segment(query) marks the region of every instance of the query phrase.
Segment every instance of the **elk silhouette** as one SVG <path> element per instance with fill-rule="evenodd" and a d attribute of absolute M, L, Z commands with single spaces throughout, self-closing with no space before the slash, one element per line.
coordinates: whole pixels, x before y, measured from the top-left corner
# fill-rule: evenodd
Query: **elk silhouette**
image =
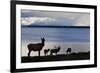
<path fill-rule="evenodd" d="M 42 43 L 41 41 L 41 43 L 37 43 L 35 44 L 31 43 L 27 45 L 29 52 L 28 53 L 29 58 L 30 56 L 31 51 L 38 51 L 38 55 L 40 56 L 40 52 L 45 44 L 45 39 L 43 38 L 41 38 Z"/>
<path fill-rule="evenodd" d="M 71 54 L 71 48 L 68 48 L 66 51 L 67 54 Z"/>
<path fill-rule="evenodd" d="M 44 51 L 45 57 L 47 55 L 50 50 L 51 49 L 44 49 Z"/>
<path fill-rule="evenodd" d="M 55 49 L 51 49 L 50 51 L 50 55 L 53 55 L 54 52 L 57 56 L 57 54 L 60 50 L 60 46 L 56 47 L 55 45 Z"/>

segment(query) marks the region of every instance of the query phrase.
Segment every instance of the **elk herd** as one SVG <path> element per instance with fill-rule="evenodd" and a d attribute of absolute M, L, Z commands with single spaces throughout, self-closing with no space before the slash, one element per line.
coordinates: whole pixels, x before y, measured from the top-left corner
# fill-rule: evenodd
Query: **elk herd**
<path fill-rule="evenodd" d="M 31 43 L 27 45 L 28 51 L 28 57 L 30 57 L 31 50 L 32 51 L 37 51 L 38 52 L 38 56 L 40 56 L 40 52 L 43 48 L 45 45 L 45 39 L 43 38 L 41 38 L 41 43 L 34 43 L 36 44 Z M 58 55 L 56 54 L 60 51 L 61 47 L 60 46 L 56 46 L 52 49 L 44 49 L 44 55 L 47 56 L 50 51 L 50 55 L 54 55 L 52 54 Z M 67 54 L 71 54 L 71 48 L 68 48 L 66 51 Z"/>

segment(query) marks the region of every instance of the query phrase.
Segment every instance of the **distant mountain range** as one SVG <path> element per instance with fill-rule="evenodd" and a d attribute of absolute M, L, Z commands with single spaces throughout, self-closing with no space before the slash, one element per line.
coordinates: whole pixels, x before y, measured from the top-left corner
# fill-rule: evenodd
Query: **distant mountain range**
<path fill-rule="evenodd" d="M 58 27 L 61 28 L 59 27 L 64 28 L 90 28 L 90 26 L 63 26 L 57 25 L 59 26 L 53 25 L 37 25 L 33 24 L 35 25 L 20 25 L 23 27 L 53 27 L 51 28 L 55 27 L 54 28 Z"/>

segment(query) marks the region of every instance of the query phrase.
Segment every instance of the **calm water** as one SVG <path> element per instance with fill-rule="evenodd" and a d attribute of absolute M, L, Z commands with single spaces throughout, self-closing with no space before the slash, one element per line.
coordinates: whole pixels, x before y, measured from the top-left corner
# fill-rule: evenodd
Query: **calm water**
<path fill-rule="evenodd" d="M 22 38 L 21 36 L 22 40 L 22 56 L 27 56 L 28 50 L 27 45 L 30 43 L 40 43 L 41 41 L 41 39 L 39 38 L 44 37 L 46 41 L 45 42 L 45 47 L 44 45 L 42 52 L 41 50 L 41 55 L 44 55 L 44 49 L 49 49 L 47 48 L 52 49 L 53 49 L 55 45 L 56 46 L 60 45 L 61 46 L 61 50 L 60 50 L 59 54 L 63 54 L 67 53 L 65 52 L 68 47 L 71 47 L 72 48 L 72 52 L 88 52 L 90 49 L 89 43 L 90 39 L 90 29 L 88 28 L 42 28 L 30 27 L 32 28 L 28 27 L 22 27 L 22 34 L 21 32 Z M 37 52 L 33 52 L 32 51 L 31 56 L 38 56 L 38 53 Z"/>
<path fill-rule="evenodd" d="M 89 42 L 90 40 L 90 29 L 88 28 L 42 28 L 30 27 L 32 28 L 28 27 L 22 27 L 22 34 L 21 32 L 22 37 L 22 41 L 34 41 L 35 42 L 40 41 L 40 38 L 43 37 L 44 37 L 47 42 Z"/>

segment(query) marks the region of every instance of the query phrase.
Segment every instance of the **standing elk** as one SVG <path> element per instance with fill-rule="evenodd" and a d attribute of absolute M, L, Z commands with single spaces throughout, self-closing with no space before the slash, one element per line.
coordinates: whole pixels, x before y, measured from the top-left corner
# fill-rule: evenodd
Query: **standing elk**
<path fill-rule="evenodd" d="M 50 50 L 51 49 L 44 49 L 44 51 L 45 57 L 47 55 Z"/>
<path fill-rule="evenodd" d="M 31 43 L 27 45 L 29 52 L 28 53 L 28 57 L 30 57 L 31 50 L 32 51 L 38 51 L 38 55 L 40 56 L 40 52 L 44 46 L 45 44 L 45 39 L 43 38 L 41 38 L 42 43 L 41 41 L 41 43 L 37 43 L 35 44 Z"/>
<path fill-rule="evenodd" d="M 71 48 L 68 48 L 66 51 L 67 54 L 71 54 Z"/>
<path fill-rule="evenodd" d="M 52 56 L 54 52 L 57 56 L 57 54 L 60 50 L 60 45 L 59 47 L 55 47 L 55 49 L 51 49 L 50 52 L 50 53 Z"/>

